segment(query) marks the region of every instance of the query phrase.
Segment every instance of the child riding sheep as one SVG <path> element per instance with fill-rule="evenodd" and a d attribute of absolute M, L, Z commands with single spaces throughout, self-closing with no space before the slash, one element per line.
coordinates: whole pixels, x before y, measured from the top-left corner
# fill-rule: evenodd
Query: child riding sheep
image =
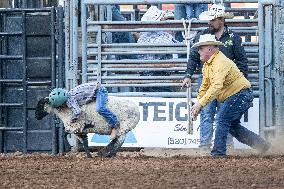
<path fill-rule="evenodd" d="M 100 83 L 93 82 L 91 83 L 86 83 L 79 85 L 68 92 L 64 89 L 60 88 L 56 88 L 52 90 L 48 97 L 49 103 L 52 107 L 57 108 L 66 105 L 71 108 L 73 113 L 70 121 L 73 123 L 77 121 L 81 113 L 81 106 L 96 100 L 96 110 L 100 115 L 104 117 L 112 129 L 111 136 L 110 134 L 111 139 L 117 138 L 117 129 L 119 128 L 120 124 L 116 115 L 109 110 L 106 105 L 108 98 L 108 92 L 106 88 L 101 86 Z"/>

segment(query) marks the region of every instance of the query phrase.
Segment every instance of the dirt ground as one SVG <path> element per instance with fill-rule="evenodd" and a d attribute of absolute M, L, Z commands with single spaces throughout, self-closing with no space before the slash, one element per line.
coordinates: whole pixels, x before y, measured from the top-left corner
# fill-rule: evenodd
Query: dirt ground
<path fill-rule="evenodd" d="M 201 157 L 197 155 L 184 153 L 178 153 L 171 151 L 148 150 L 138 152 L 119 152 L 118 157 L 109 159 L 96 157 L 88 160 L 83 152 L 77 153 L 70 153 L 63 156 L 54 156 L 47 154 L 34 153 L 29 155 L 25 155 L 20 153 L 6 154 L 0 154 L 0 188 L 105 188 L 198 188 L 284 188 L 284 155 L 276 155 L 260 156 L 252 154 L 230 156 L 226 158 Z"/>

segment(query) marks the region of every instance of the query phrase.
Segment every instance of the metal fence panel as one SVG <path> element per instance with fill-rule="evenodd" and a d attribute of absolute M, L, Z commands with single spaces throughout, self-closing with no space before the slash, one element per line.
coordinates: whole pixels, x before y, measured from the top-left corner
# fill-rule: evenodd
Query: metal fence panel
<path fill-rule="evenodd" d="M 111 40 L 111 36 L 117 33 L 130 32 L 138 32 L 161 31 L 165 30 L 174 32 L 183 31 L 183 26 L 182 21 L 142 22 L 140 21 L 113 21 L 109 15 L 104 19 L 111 19 L 104 21 L 100 16 L 99 21 L 94 21 L 91 16 L 97 14 L 90 11 L 89 6 L 94 5 L 102 6 L 109 5 L 108 1 L 99 1 L 93 2 L 85 0 L 81 5 L 82 49 L 81 47 L 82 57 L 82 68 L 81 70 L 82 82 L 98 81 L 109 88 L 115 95 L 136 96 L 181 96 L 186 97 L 185 91 L 180 89 L 180 83 L 185 74 L 186 64 L 186 59 L 181 57 L 186 56 L 186 47 L 184 43 L 171 45 L 161 44 L 148 45 L 143 45 L 135 43 L 118 43 Z M 246 15 L 245 10 L 239 9 L 231 9 L 229 10 L 243 15 L 245 19 L 238 19 L 226 20 L 226 23 L 238 34 L 245 37 L 246 41 L 244 43 L 245 49 L 249 58 L 249 78 L 253 85 L 255 95 L 258 96 L 258 42 L 251 42 L 251 37 L 257 38 L 258 34 L 258 26 L 257 19 L 253 19 Z M 134 56 L 140 54 L 176 54 L 178 58 L 167 60 L 144 60 L 124 58 L 118 61 L 116 57 Z M 192 26 L 192 31 L 199 31 L 207 27 L 207 22 L 203 21 L 193 21 Z M 171 88 L 173 92 L 145 92 L 149 88 L 154 86 Z M 140 74 L 141 71 L 147 71 L 155 73 L 163 72 L 168 73 L 164 75 L 145 76 Z M 129 2 L 127 4 L 150 4 L 150 1 L 144 2 L 138 0 Z M 197 90 L 197 81 L 193 80 L 194 87 L 193 94 L 195 97 Z M 182 1 L 165 1 L 161 3 L 185 3 Z M 118 4 L 126 4 L 127 1 L 119 1 Z M 72 56 L 78 56 L 77 52 L 73 51 Z M 196 1 L 186 1 L 190 3 L 199 3 Z M 71 30 L 76 30 L 74 24 Z M 211 1 L 202 1 L 206 3 L 211 3 Z M 79 44 L 72 43 L 77 47 Z M 231 3 L 236 1 L 227 1 Z M 248 2 L 256 2 L 254 1 L 245 1 Z M 250 11 L 257 11 L 255 9 Z"/>
<path fill-rule="evenodd" d="M 58 130 L 55 125 L 53 116 L 49 116 L 41 121 L 35 120 L 34 116 L 35 106 L 40 98 L 48 95 L 51 88 L 55 87 L 59 72 L 63 75 L 62 67 L 63 54 L 58 55 L 58 60 L 61 61 L 61 67 L 56 67 L 57 44 L 61 39 L 61 46 L 57 49 L 62 49 L 63 31 L 57 36 L 58 28 L 56 24 L 63 22 L 63 18 L 56 20 L 56 12 L 62 12 L 62 9 L 48 8 L 50 9 L 6 9 L 0 10 L 1 27 L 0 34 L 2 36 L 0 62 L 1 62 L 0 95 L 1 93 L 0 110 L 1 117 L 0 124 L 0 152 L 7 152 L 20 151 L 24 152 L 45 151 L 54 153 L 58 153 Z M 60 78 L 61 83 L 63 78 Z"/>
<path fill-rule="evenodd" d="M 281 1 L 275 1 L 263 0 L 259 2 L 258 14 L 259 26 L 259 79 L 260 123 L 260 132 L 262 136 L 269 137 L 276 137 L 283 134 L 283 125 L 281 122 L 283 119 L 283 70 L 281 70 L 281 66 L 283 62 L 281 59 L 282 55 L 283 43 L 283 33 L 281 33 L 283 28 L 283 24 L 281 24 L 283 21 L 283 3 L 281 6 Z"/>

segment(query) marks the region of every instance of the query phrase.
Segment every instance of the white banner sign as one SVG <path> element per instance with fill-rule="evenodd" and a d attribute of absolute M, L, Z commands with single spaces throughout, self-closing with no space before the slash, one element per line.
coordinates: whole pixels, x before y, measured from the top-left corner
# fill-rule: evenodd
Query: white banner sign
<path fill-rule="evenodd" d="M 199 117 L 194 123 L 193 134 L 187 134 L 187 107 L 186 98 L 164 98 L 142 97 L 127 97 L 127 99 L 136 103 L 140 111 L 140 120 L 136 128 L 128 133 L 123 147 L 151 147 L 174 148 L 198 148 L 200 142 L 199 131 Z M 244 122 L 243 117 L 241 124 L 250 130 L 257 133 L 259 132 L 259 112 L 258 99 L 254 99 L 254 107 L 249 109 L 248 118 L 248 122 Z M 89 142 L 89 146 L 106 146 L 109 142 L 109 136 L 106 136 L 94 134 L 88 134 Z M 246 148 L 246 146 L 239 143 L 235 139 L 235 148 Z"/>

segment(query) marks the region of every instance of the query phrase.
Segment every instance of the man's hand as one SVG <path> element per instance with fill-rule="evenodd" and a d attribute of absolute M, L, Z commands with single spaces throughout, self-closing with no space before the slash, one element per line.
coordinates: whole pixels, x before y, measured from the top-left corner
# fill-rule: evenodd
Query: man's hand
<path fill-rule="evenodd" d="M 196 121 L 197 117 L 199 113 L 202 108 L 202 106 L 198 101 L 192 106 L 191 111 L 191 115 L 193 120 Z"/>
<path fill-rule="evenodd" d="M 184 78 L 183 82 L 182 83 L 182 88 L 186 87 L 187 89 L 191 84 L 191 79 L 189 78 Z"/>

